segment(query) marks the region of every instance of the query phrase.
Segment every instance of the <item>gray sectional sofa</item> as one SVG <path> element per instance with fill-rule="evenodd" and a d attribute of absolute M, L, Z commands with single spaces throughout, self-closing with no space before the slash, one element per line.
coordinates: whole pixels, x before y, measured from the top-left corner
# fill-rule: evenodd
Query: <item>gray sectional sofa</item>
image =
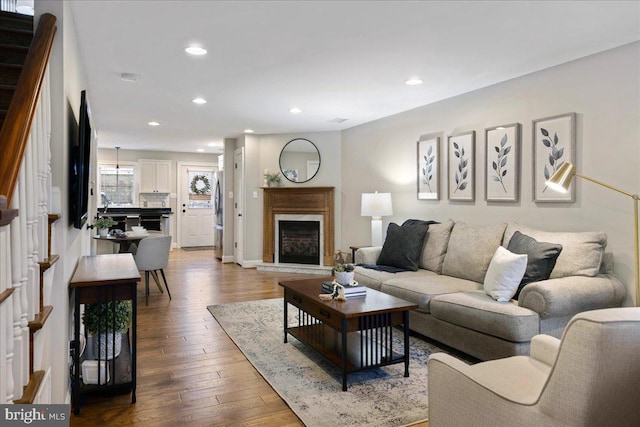
<path fill-rule="evenodd" d="M 567 323 L 576 314 L 583 311 L 621 306 L 626 294 L 626 288 L 612 273 L 612 257 L 605 253 L 606 235 L 600 232 L 543 232 L 514 223 L 477 227 L 449 220 L 443 223 L 429 225 L 420 254 L 417 271 L 388 272 L 357 266 L 355 270 L 355 280 L 371 288 L 414 302 L 419 307 L 410 313 L 410 329 L 482 360 L 486 360 L 528 354 L 531 337 L 543 333 L 560 338 Z M 495 252 L 500 245 L 507 248 L 516 231 L 533 241 L 559 244 L 563 247 L 550 266 L 549 278 L 526 284 L 519 292 L 517 299 L 499 303 L 485 292 L 483 281 Z M 355 263 L 371 265 L 378 261 L 382 247 L 359 248 L 355 257 Z"/>

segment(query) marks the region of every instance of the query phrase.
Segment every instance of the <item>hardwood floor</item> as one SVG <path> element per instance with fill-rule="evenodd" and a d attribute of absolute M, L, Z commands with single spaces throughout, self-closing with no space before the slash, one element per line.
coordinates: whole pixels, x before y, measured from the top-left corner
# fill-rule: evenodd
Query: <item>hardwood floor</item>
<path fill-rule="evenodd" d="M 304 425 L 247 360 L 206 309 L 207 305 L 282 297 L 282 288 L 277 284 L 278 280 L 287 278 L 310 277 L 302 274 L 264 272 L 253 269 L 244 269 L 234 264 L 223 264 L 213 256 L 213 250 L 187 251 L 176 249 L 171 253 L 168 267 L 165 271 L 172 297 L 172 301 L 152 283 L 148 306 L 144 305 L 144 283 L 138 284 L 138 335 L 137 404 L 130 404 L 130 394 L 107 397 L 88 396 L 78 415 L 71 417 L 71 426 L 173 426 L 180 423 L 192 426 L 220 426 L 224 425 L 261 426 L 300 426 Z"/>

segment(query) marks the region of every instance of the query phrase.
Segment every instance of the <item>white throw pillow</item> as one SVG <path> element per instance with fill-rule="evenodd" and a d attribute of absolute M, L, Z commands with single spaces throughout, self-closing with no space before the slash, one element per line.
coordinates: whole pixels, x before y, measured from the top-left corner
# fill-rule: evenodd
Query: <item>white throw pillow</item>
<path fill-rule="evenodd" d="M 486 273 L 484 281 L 484 291 L 490 296 L 500 302 L 508 302 L 514 295 L 526 271 L 528 255 L 524 254 L 515 254 L 500 245 L 495 252 Z"/>

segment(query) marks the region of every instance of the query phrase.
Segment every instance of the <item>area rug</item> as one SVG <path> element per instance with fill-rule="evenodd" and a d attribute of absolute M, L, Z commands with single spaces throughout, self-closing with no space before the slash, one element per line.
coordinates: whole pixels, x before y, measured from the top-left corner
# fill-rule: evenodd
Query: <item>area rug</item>
<path fill-rule="evenodd" d="M 288 343 L 283 343 L 283 300 L 279 298 L 266 300 L 208 306 L 209 310 L 222 327 L 258 371 L 307 426 L 403 426 L 426 420 L 428 416 L 427 389 L 427 360 L 430 353 L 442 351 L 435 346 L 415 337 L 410 337 L 410 377 L 404 378 L 404 364 L 397 364 L 348 375 L 348 390 L 343 393 L 341 385 L 341 370 L 289 335 Z M 401 333 L 394 334 L 394 350 L 403 352 Z M 297 310 L 289 310 L 290 324 L 297 324 Z"/>

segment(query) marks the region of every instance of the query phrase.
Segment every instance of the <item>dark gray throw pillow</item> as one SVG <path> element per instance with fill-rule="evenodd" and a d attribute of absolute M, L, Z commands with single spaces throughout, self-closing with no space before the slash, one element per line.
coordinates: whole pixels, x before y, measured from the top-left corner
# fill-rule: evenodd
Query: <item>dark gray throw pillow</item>
<path fill-rule="evenodd" d="M 526 254 L 528 258 L 525 274 L 513 299 L 517 299 L 522 289 L 528 284 L 534 282 L 548 279 L 556 263 L 556 261 L 562 250 L 562 245 L 558 244 L 543 242 L 539 242 L 531 237 L 516 231 L 513 235 L 508 244 L 507 249 L 512 252 L 518 254 Z"/>
<path fill-rule="evenodd" d="M 387 234 L 380 254 L 376 263 L 379 265 L 391 266 L 402 269 L 412 271 L 417 271 L 425 237 L 427 233 L 429 222 L 423 221 L 411 221 L 400 226 L 394 223 L 390 223 L 387 229 Z"/>

